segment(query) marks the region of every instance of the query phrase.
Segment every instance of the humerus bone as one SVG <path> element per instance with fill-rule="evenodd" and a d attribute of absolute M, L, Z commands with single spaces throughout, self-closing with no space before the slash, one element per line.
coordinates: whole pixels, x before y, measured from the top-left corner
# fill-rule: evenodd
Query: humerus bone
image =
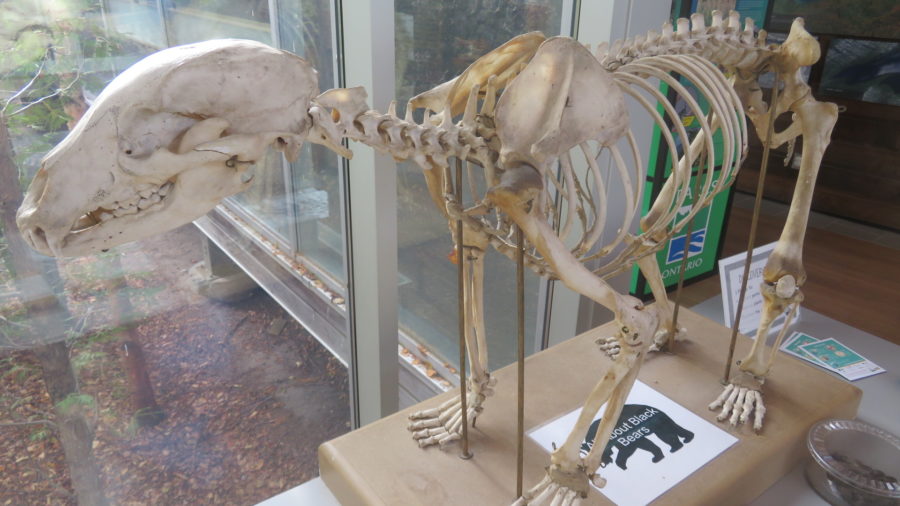
<path fill-rule="evenodd" d="M 748 19 L 742 29 L 739 15 L 714 12 L 709 27 L 700 15 L 663 26 L 662 31 L 600 48 L 593 54 L 574 40 L 532 33 L 519 36 L 474 62 L 462 75 L 412 99 L 402 120 L 393 103 L 386 114 L 368 109 L 363 88 L 330 90 L 316 97 L 315 72 L 298 57 L 247 41 L 219 41 L 165 50 L 141 62 L 114 81 L 68 138 L 47 156 L 18 214 L 19 225 L 37 251 L 58 255 L 86 254 L 180 225 L 206 212 L 224 197 L 247 187 L 243 173 L 271 144 L 294 157 L 304 139 L 319 143 L 349 157 L 340 140 L 348 138 L 422 166 L 432 201 L 449 222 L 462 221 L 465 232 L 459 260 L 465 262 L 466 340 L 473 372 L 468 380 L 467 416 L 474 421 L 491 389 L 483 320 L 483 252 L 490 246 L 512 258 L 514 224 L 527 238 L 525 264 L 537 274 L 557 278 L 573 290 L 614 311 L 618 332 L 599 344 L 614 361 L 589 396 L 570 436 L 552 455 L 546 478 L 522 496 L 518 503 L 575 504 L 604 479 L 597 474 L 604 445 L 596 445 L 584 459 L 579 454 L 580 443 L 600 405 L 608 403 L 594 439 L 607 439 L 648 350 L 663 347 L 677 333 L 653 254 L 733 181 L 746 153 L 749 120 L 767 144 L 774 147 L 802 135 L 804 146 L 800 176 L 785 230 L 764 271 L 764 320 L 750 354 L 740 364 L 740 375 L 710 407 L 734 423 L 752 420 L 759 430 L 765 408 L 759 390 L 772 362 L 763 355 L 770 318 L 802 300 L 802 244 L 815 176 L 836 117 L 836 106 L 817 102 L 799 76 L 799 68 L 818 59 L 818 46 L 797 20 L 782 47 L 769 46 Z M 644 185 L 643 165 L 626 113 L 625 100 L 632 100 L 659 126 L 672 158 L 667 180 L 636 233 L 631 233 Z M 457 399 L 413 415 L 410 427 L 420 445 L 445 445 L 459 438 L 463 407 Z M 637 263 L 648 279 L 658 305 L 652 308 L 613 290 L 605 280 Z M 625 213 L 610 241 L 598 244 L 607 226 L 606 196 L 619 191 L 625 199 Z M 682 126 L 674 103 L 658 91 L 653 79 L 670 86 L 701 126 L 693 135 Z M 764 103 L 757 77 L 769 69 L 783 75 L 784 89 L 776 103 Z M 472 201 L 463 203 L 450 175 L 451 157 L 465 165 Z M 763 134 L 770 118 L 791 111 L 795 122 L 770 136 Z M 155 206 L 130 206 L 143 192 L 160 196 Z M 705 110 L 675 75 L 688 79 L 708 106 Z M 613 168 L 605 175 L 597 159 L 607 153 Z M 423 123 L 412 121 L 414 108 L 425 108 Z M 721 135 L 722 149 L 718 151 L 712 136 Z M 709 168 L 721 159 L 718 176 Z"/>

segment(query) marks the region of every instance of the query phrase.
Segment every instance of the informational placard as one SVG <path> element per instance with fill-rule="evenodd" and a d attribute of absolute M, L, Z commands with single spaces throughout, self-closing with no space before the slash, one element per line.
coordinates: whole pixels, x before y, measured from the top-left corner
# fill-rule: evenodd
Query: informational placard
<path fill-rule="evenodd" d="M 596 490 L 617 504 L 647 504 L 708 463 L 736 442 L 736 438 L 646 385 L 638 380 L 630 393 L 623 410 L 602 454 L 600 475 L 607 480 L 607 486 Z M 563 444 L 582 410 L 578 409 L 529 432 L 528 436 L 549 452 Z M 582 456 L 592 449 L 600 417 L 596 415 L 581 446 Z"/>
<path fill-rule="evenodd" d="M 801 332 L 794 332 L 784 343 L 781 347 L 782 351 L 795 356 L 813 364 L 838 374 L 851 381 L 867 377 L 884 372 L 884 369 L 833 338 L 820 339 Z"/>
<path fill-rule="evenodd" d="M 761 319 L 763 307 L 763 299 L 760 287 L 763 282 L 763 270 L 768 258 L 777 243 L 770 243 L 753 250 L 740 324 L 739 332 L 745 335 L 753 335 L 759 326 Z M 740 297 L 746 253 L 742 253 L 719 260 L 719 269 L 725 325 L 732 329 Z M 783 327 L 791 307 L 787 307 L 785 312 L 777 317 L 770 328 L 770 333 L 778 331 Z M 798 307 L 794 316 L 794 322 L 800 318 L 800 308 Z"/>

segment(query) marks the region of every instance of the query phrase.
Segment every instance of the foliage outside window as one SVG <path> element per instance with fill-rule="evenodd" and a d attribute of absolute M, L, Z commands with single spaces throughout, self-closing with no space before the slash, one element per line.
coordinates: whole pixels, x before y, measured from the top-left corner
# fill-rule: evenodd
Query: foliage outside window
<path fill-rule="evenodd" d="M 270 29 L 267 2 L 163 2 L 122 0 L 39 0 L 0 3 L 0 314 L 0 504 L 253 504 L 316 476 L 315 449 L 319 443 L 343 433 L 349 426 L 346 370 L 306 332 L 267 298 L 256 296 L 230 306 L 210 301 L 192 292 L 190 276 L 203 256 L 199 233 L 191 226 L 91 257 L 58 260 L 36 254 L 24 245 L 13 222 L 22 193 L 48 150 L 60 141 L 110 80 L 140 58 L 169 44 L 183 26 L 169 14 L 203 20 L 237 28 L 207 34 L 241 36 L 240 30 Z M 265 210 L 266 201 L 293 196 L 272 191 L 260 193 L 254 202 Z M 320 15 L 331 16 L 326 3 Z M 277 160 L 279 178 L 286 174 Z"/>

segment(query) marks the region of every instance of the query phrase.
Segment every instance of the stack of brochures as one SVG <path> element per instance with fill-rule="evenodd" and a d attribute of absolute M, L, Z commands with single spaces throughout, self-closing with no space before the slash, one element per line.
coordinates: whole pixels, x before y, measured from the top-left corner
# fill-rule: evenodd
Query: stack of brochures
<path fill-rule="evenodd" d="M 885 370 L 833 338 L 819 339 L 801 332 L 794 332 L 784 343 L 781 347 L 782 351 L 840 375 L 851 381 L 874 375 L 885 371 Z"/>

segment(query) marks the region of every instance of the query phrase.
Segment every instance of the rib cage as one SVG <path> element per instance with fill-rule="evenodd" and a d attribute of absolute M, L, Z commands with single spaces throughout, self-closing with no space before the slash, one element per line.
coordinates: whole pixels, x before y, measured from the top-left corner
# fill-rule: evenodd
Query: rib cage
<path fill-rule="evenodd" d="M 624 42 L 618 40 L 609 51 L 605 44 L 598 47 L 595 56 L 610 71 L 622 90 L 636 101 L 659 129 L 670 154 L 678 153 L 677 145 L 688 147 L 677 163 L 670 157 L 668 182 L 651 207 L 651 221 L 642 223 L 642 232 L 635 236 L 628 233 L 642 200 L 645 170 L 631 130 L 625 135 L 632 161 L 629 171 L 617 145 L 602 147 L 583 144 L 560 156 L 557 174 L 543 173 L 545 185 L 535 211 L 542 212 L 563 241 L 569 241 L 577 220 L 579 233 L 571 253 L 600 277 L 607 278 L 630 268 L 635 260 L 658 251 L 676 231 L 680 230 L 719 193 L 734 181 L 747 149 L 748 131 L 743 104 L 722 71 L 756 71 L 770 61 L 775 52 L 765 44 L 765 31 L 756 32 L 752 20 L 748 18 L 742 32 L 739 14 L 732 11 L 727 19 L 714 12 L 709 27 L 701 14 L 677 20 L 675 29 L 671 23 L 664 24 L 661 34 L 650 33 Z M 626 209 L 621 223 L 608 224 L 605 197 L 614 188 L 607 188 L 597 160 L 603 150 L 609 151 L 619 176 L 620 190 L 626 194 Z M 499 251 L 513 259 L 515 250 L 512 228 L 505 216 L 495 214 L 480 220 L 482 230 L 491 235 L 491 244 Z M 701 124 L 701 130 L 691 138 L 682 125 L 674 104 L 650 82 L 651 77 L 664 82 L 685 102 Z M 716 180 L 714 170 L 697 171 L 700 185 L 687 213 L 676 219 L 688 199 L 691 173 L 717 157 L 713 135 L 719 132 L 723 140 L 721 169 Z M 531 245 L 526 245 L 526 263 L 536 274 L 556 276 Z M 685 76 L 710 106 L 705 113 L 690 93 L 672 74 Z M 594 248 L 604 229 L 618 224 L 618 232 L 613 241 Z M 580 178 L 573 167 L 573 155 L 583 157 L 589 170 Z M 453 195 L 445 194 L 449 207 L 453 207 Z M 662 107 L 662 115 L 657 110 L 657 102 Z M 554 203 L 553 193 L 560 199 Z"/>
<path fill-rule="evenodd" d="M 580 261 L 589 265 L 595 274 L 605 278 L 629 269 L 635 260 L 658 251 L 674 232 L 681 229 L 720 192 L 733 182 L 746 150 L 748 137 L 747 123 L 740 100 L 722 72 L 703 58 L 695 55 L 662 55 L 640 58 L 620 67 L 612 74 L 621 89 L 639 104 L 659 128 L 670 153 L 678 153 L 678 144 L 687 148 L 677 162 L 670 156 L 669 179 L 651 208 L 652 221 L 644 220 L 642 233 L 635 235 L 629 233 L 643 196 L 645 169 L 632 132 L 628 130 L 623 141 L 630 153 L 631 163 L 627 163 L 619 146 L 601 146 L 585 143 L 561 155 L 556 173 L 543 173 L 545 183 L 534 212 L 543 213 L 564 242 L 576 244 L 569 250 Z M 491 243 L 498 251 L 512 257 L 515 249 L 511 226 L 503 215 L 479 219 L 482 230 L 491 235 Z M 667 84 L 685 102 L 701 124 L 701 130 L 692 136 L 684 128 L 672 102 L 652 84 L 649 78 L 655 78 Z M 690 187 L 690 174 L 704 164 L 704 160 L 716 160 L 718 154 L 712 137 L 719 132 L 723 140 L 721 168 L 717 177 L 709 170 L 698 171 L 699 185 L 695 192 Z M 607 223 L 606 196 L 617 189 L 626 195 L 626 209 L 621 223 Z M 530 246 L 526 252 L 526 264 L 539 275 L 553 275 L 549 266 Z M 673 72 L 688 78 L 709 105 L 709 110 L 705 113 L 689 91 L 673 76 Z M 605 150 L 613 160 L 608 171 L 615 171 L 617 187 L 607 187 L 607 180 L 614 180 L 596 161 Z M 615 225 L 617 232 L 612 241 L 595 248 L 604 230 Z M 576 172 L 572 159 L 577 157 L 583 159 L 586 166 L 584 175 Z M 695 193 L 687 213 L 683 213 L 689 193 Z M 455 198 L 448 195 L 448 207 L 454 207 Z M 662 115 L 657 110 L 657 102 L 662 107 Z M 668 117 L 672 126 L 665 124 Z"/>

